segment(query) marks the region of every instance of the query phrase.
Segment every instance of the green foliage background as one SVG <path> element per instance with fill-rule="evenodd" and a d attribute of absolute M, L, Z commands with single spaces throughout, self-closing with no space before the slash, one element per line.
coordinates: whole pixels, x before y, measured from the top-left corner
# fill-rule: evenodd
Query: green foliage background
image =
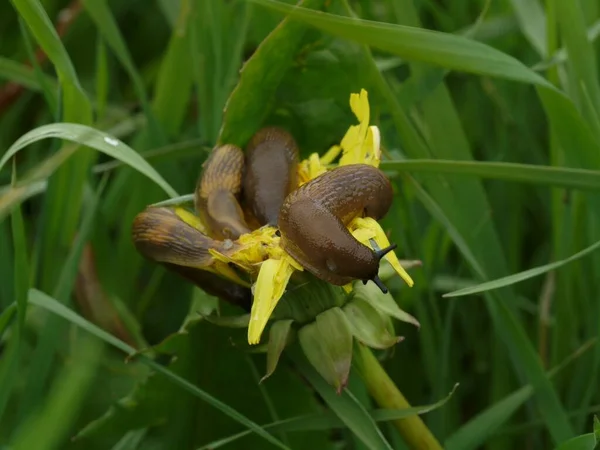
<path fill-rule="evenodd" d="M 259 385 L 265 369 L 265 355 L 245 352 L 244 331 L 214 326 L 197 315 L 215 309 L 215 300 L 141 257 L 134 251 L 130 235 L 131 221 L 146 205 L 191 192 L 208 151 L 218 142 L 244 143 L 264 123 L 281 125 L 293 132 L 305 156 L 338 142 L 355 119 L 348 106 L 350 93 L 368 89 L 373 123 L 380 127 L 387 159 L 384 164 L 398 193 L 384 224 L 403 259 L 422 259 L 423 267 L 411 271 L 416 284 L 411 290 L 398 280 L 389 285 L 398 305 L 418 318 L 421 330 L 399 323 L 396 331 L 407 338 L 392 351 L 381 355 L 385 369 L 413 405 L 429 405 L 445 397 L 460 382 L 451 399 L 422 418 L 447 449 L 594 448 L 592 414 L 599 409 L 600 254 L 595 250 L 600 239 L 600 80 L 598 76 L 600 5 L 597 0 L 470 0 L 447 2 L 428 0 L 304 0 L 305 8 L 281 24 L 293 1 L 255 0 L 82 0 L 13 0 L 0 4 L 0 260 L 0 445 L 17 449 L 196 449 L 254 426 L 255 433 L 227 444 L 226 448 L 406 448 L 388 420 L 374 412 L 383 435 L 370 440 L 361 411 L 375 409 L 360 378 L 352 374 L 349 397 L 341 397 L 334 411 L 352 412 L 344 424 L 326 409 L 311 375 L 282 362 L 273 376 Z M 61 37 L 53 30 L 64 8 L 73 19 Z M 39 65 L 33 56 L 40 47 L 49 57 Z M 285 419 L 292 419 L 275 428 L 257 426 Z M 11 100 L 9 93 L 17 85 L 25 88 Z M 144 349 L 142 355 L 125 360 L 125 355 Z"/>

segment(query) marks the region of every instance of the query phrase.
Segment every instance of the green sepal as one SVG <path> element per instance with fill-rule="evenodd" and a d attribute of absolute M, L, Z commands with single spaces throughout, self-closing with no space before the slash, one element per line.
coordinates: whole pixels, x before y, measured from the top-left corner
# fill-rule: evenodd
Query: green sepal
<path fill-rule="evenodd" d="M 339 307 L 334 307 L 316 316 L 315 321 L 302 327 L 298 334 L 300 344 L 304 353 L 311 364 L 328 383 L 336 388 L 339 394 L 347 384 L 351 365 L 353 337 L 345 315 Z"/>
<path fill-rule="evenodd" d="M 354 298 L 364 300 L 380 312 L 384 314 L 395 318 L 401 321 L 413 324 L 418 328 L 420 328 L 420 324 L 416 318 L 402 310 L 397 304 L 394 299 L 389 293 L 385 294 L 372 283 L 367 283 L 367 285 L 361 285 L 360 283 L 356 283 L 353 290 Z"/>
<path fill-rule="evenodd" d="M 403 338 L 395 335 L 390 332 L 390 323 L 389 316 L 383 315 L 367 302 L 359 298 L 355 298 L 343 307 L 344 312 L 348 321 L 351 332 L 359 341 L 372 348 L 381 349 L 386 349 L 400 342 Z"/>
<path fill-rule="evenodd" d="M 281 355 L 284 349 L 293 338 L 293 331 L 292 326 L 293 320 L 280 320 L 274 322 L 269 331 L 269 340 L 267 346 L 267 368 L 266 373 L 260 381 L 262 382 L 274 373 Z"/>

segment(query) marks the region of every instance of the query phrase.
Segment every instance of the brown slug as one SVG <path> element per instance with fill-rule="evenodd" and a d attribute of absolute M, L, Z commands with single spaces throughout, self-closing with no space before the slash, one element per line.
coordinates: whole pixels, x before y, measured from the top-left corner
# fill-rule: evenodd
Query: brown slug
<path fill-rule="evenodd" d="M 162 264 L 168 269 L 191 282 L 209 294 L 241 307 L 246 311 L 250 310 L 252 296 L 250 289 L 236 284 L 204 269 L 213 263 L 213 256 L 208 252 L 208 248 L 219 249 L 223 247 L 223 243 L 212 239 L 182 220 L 173 209 L 164 207 L 151 207 L 138 214 L 134 220 L 132 228 L 132 235 L 134 244 L 139 253 L 148 259 Z"/>
<path fill-rule="evenodd" d="M 293 137 L 285 130 L 275 127 L 266 127 L 258 131 L 252 138 L 246 148 L 246 161 L 243 182 L 243 194 L 244 202 L 261 225 L 277 226 L 279 212 L 287 195 L 297 187 L 298 181 L 297 169 L 299 162 L 299 153 L 297 145 Z"/>
<path fill-rule="evenodd" d="M 323 280 L 336 285 L 344 285 L 356 279 L 374 281 L 383 292 L 388 292 L 378 276 L 380 259 L 388 252 L 394 249 L 395 245 L 378 251 L 374 251 L 356 240 L 346 227 L 357 216 L 366 216 L 378 220 L 386 214 L 391 206 L 393 195 L 391 184 L 382 171 L 372 166 L 364 164 L 355 164 L 338 167 L 321 175 L 305 184 L 287 196 L 281 209 L 278 223 L 281 235 L 281 245 L 289 254 L 312 274 Z"/>
<path fill-rule="evenodd" d="M 244 154 L 239 147 L 227 144 L 215 148 L 205 162 L 196 188 L 195 197 L 196 208 L 200 216 L 210 229 L 215 237 L 222 239 L 236 239 L 242 234 L 251 232 L 245 220 L 243 211 L 238 200 L 241 190 L 244 161 Z"/>
<path fill-rule="evenodd" d="M 132 227 L 132 235 L 134 244 L 139 253 L 145 257 L 157 262 L 197 268 L 209 266 L 213 261 L 213 256 L 209 253 L 208 248 L 221 248 L 223 243 L 210 238 L 182 220 L 173 209 L 166 207 L 150 207 L 135 216 Z"/>

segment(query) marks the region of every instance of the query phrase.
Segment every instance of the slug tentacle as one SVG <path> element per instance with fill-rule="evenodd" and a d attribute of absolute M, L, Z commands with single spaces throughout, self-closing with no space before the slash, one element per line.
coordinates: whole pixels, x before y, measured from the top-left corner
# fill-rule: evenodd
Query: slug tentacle
<path fill-rule="evenodd" d="M 237 199 L 241 192 L 242 178 L 244 166 L 244 156 L 241 148 L 231 145 L 223 145 L 214 149 L 204 164 L 202 172 L 195 193 L 195 200 L 196 208 L 201 217 L 211 230 L 213 235 L 221 239 L 236 239 L 242 234 L 251 232 L 245 220 L 243 211 Z"/>
<path fill-rule="evenodd" d="M 261 225 L 267 225 L 276 226 L 280 209 L 287 195 L 297 187 L 298 181 L 297 169 L 299 162 L 299 153 L 297 145 L 292 136 L 285 130 L 275 127 L 267 127 L 260 130 L 252 137 L 246 149 L 246 160 L 243 184 L 243 193 L 244 201 Z"/>
<path fill-rule="evenodd" d="M 390 182 L 378 168 L 364 164 L 357 164 L 338 167 L 321 175 L 302 186 L 287 197 L 280 211 L 278 224 L 281 234 L 281 245 L 291 256 L 317 277 L 336 285 L 344 285 L 356 279 L 373 280 L 383 291 L 385 287 L 377 277 L 380 260 L 387 252 L 392 250 L 394 246 L 376 252 L 357 241 L 347 229 L 347 225 L 357 216 L 367 216 L 378 220 L 387 213 L 392 203 L 393 193 Z"/>

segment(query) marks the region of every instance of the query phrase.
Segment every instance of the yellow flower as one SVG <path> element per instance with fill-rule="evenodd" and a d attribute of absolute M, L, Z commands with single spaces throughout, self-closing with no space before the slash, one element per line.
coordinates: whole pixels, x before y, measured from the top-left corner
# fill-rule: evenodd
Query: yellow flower
<path fill-rule="evenodd" d="M 300 271 L 304 269 L 280 247 L 276 227 L 263 227 L 241 237 L 236 241 L 235 252 L 219 252 L 211 249 L 211 254 L 227 268 L 229 263 L 233 263 L 250 274 L 256 281 L 253 287 L 253 302 L 248 330 L 248 342 L 253 345 L 258 343 L 272 313 L 283 294 L 294 271 Z M 312 154 L 298 165 L 298 174 L 301 185 L 317 177 L 333 167 L 334 160 L 341 154 L 338 165 L 344 165 L 362 163 L 378 167 L 381 158 L 379 129 L 375 126 L 369 126 L 370 113 L 367 90 L 362 89 L 359 94 L 351 93 L 350 106 L 359 123 L 350 127 L 338 146 L 332 146 L 322 157 L 317 153 Z M 376 221 L 370 218 L 356 218 L 349 224 L 348 229 L 358 241 L 373 249 L 388 247 L 390 244 L 384 231 Z M 411 288 L 414 282 L 402 267 L 395 253 L 391 251 L 384 257 Z M 352 283 L 343 287 L 348 292 L 352 290 Z"/>

